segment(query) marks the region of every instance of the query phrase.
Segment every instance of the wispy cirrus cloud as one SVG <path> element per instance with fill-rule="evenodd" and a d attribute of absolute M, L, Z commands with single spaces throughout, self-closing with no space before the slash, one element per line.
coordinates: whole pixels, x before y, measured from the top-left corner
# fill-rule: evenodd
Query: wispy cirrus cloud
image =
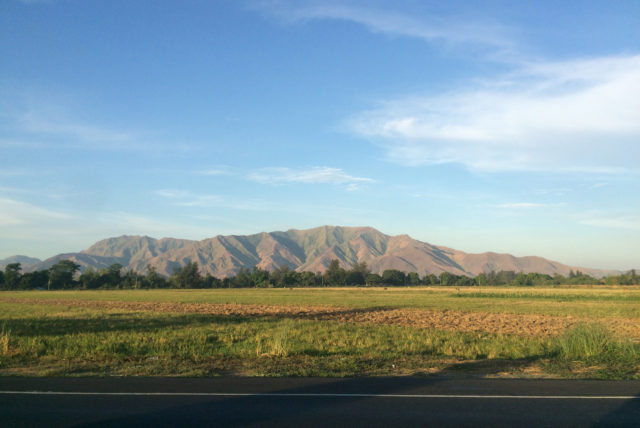
<path fill-rule="evenodd" d="M 229 171 L 225 168 L 209 168 L 211 169 L 200 170 L 196 172 L 198 175 L 209 176 L 219 176 L 230 175 Z"/>
<path fill-rule="evenodd" d="M 34 134 L 42 134 L 55 135 L 72 138 L 76 141 L 95 143 L 130 143 L 136 140 L 135 134 L 128 132 L 117 131 L 103 127 L 74 122 L 61 118 L 51 118 L 37 112 L 31 111 L 22 115 L 19 119 L 19 123 L 26 132 Z"/>
<path fill-rule="evenodd" d="M 351 131 L 380 145 L 392 161 L 412 166 L 452 163 L 461 164 L 473 170 L 492 171 L 546 171 L 615 173 L 620 172 L 638 172 L 640 126 L 640 56 L 619 56 L 570 61 L 529 64 L 495 79 L 478 83 L 457 92 L 422 96 L 414 95 L 381 102 L 378 107 L 357 114 L 347 122 Z"/>
<path fill-rule="evenodd" d="M 604 228 L 623 229 L 640 232 L 640 216 L 636 214 L 614 214 L 596 211 L 592 211 L 578 216 L 577 219 L 580 224 L 597 227 Z"/>
<path fill-rule="evenodd" d="M 70 220 L 75 217 L 63 212 L 53 210 L 15 199 L 0 197 L 0 226 L 35 225 L 43 221 L 49 222 L 53 220 Z"/>
<path fill-rule="evenodd" d="M 196 193 L 189 190 L 177 189 L 160 189 L 153 192 L 157 195 L 165 199 L 170 200 L 172 205 L 182 207 L 216 207 L 250 211 L 261 211 L 270 210 L 271 206 L 265 201 L 257 199 L 237 198 L 213 194 Z"/>
<path fill-rule="evenodd" d="M 413 14 L 405 11 L 399 12 L 388 3 L 381 5 L 370 2 L 365 5 L 361 2 L 344 0 L 340 1 L 326 1 L 264 1 L 258 3 L 260 9 L 274 15 L 287 22 L 293 23 L 320 20 L 334 20 L 350 22 L 364 26 L 371 32 L 420 39 L 430 43 L 441 43 L 456 46 L 486 47 L 503 54 L 513 51 L 514 44 L 506 34 L 508 32 L 506 28 L 493 22 L 469 21 L 444 13 L 442 8 L 433 8 L 434 11 L 422 9 Z"/>
<path fill-rule="evenodd" d="M 102 123 L 84 113 L 83 105 L 87 101 L 79 101 L 68 93 L 52 93 L 45 89 L 38 89 L 25 86 L 15 87 L 4 85 L 0 81 L 0 91 L 4 91 L 4 97 L 0 102 L 0 130 L 6 134 L 0 140 L 0 147 L 11 149 L 46 149 L 63 148 L 99 150 L 116 150 L 127 151 L 161 147 L 166 146 L 157 141 L 149 142 L 149 133 L 127 129 L 115 125 Z M 180 144 L 172 144 L 173 149 L 180 149 Z"/>
<path fill-rule="evenodd" d="M 276 185 L 290 183 L 344 185 L 350 190 L 355 190 L 361 185 L 367 183 L 371 183 L 375 180 L 364 177 L 358 177 L 350 175 L 338 168 L 324 167 L 313 167 L 306 169 L 274 168 L 265 168 L 249 174 L 247 178 L 252 181 L 264 184 L 269 184 Z"/>

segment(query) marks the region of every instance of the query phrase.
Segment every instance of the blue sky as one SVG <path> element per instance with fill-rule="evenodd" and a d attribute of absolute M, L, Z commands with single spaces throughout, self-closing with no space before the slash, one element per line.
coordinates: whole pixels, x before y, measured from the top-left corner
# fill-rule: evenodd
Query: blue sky
<path fill-rule="evenodd" d="M 324 225 L 371 226 L 389 234 L 408 234 L 417 239 L 470 252 L 491 251 L 540 256 L 587 267 L 627 269 L 640 267 L 640 5 L 637 1 L 479 1 L 122 1 L 4 0 L 0 10 L 0 258 L 19 253 L 42 258 L 83 249 L 100 239 L 124 234 L 202 239 L 220 234 L 244 234 Z"/>

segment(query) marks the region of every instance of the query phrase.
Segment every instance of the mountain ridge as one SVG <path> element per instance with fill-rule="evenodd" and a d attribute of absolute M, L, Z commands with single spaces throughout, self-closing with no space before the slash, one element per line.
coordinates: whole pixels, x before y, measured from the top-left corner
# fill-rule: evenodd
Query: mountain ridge
<path fill-rule="evenodd" d="M 152 266 L 161 274 L 169 276 L 176 267 L 184 266 L 189 260 L 197 262 L 203 272 L 219 277 L 235 275 L 240 269 L 257 267 L 272 271 L 283 265 L 298 271 L 324 272 L 332 259 L 338 259 L 342 267 L 349 268 L 355 263 L 366 262 L 373 273 L 381 273 L 387 269 L 396 269 L 407 272 L 413 271 L 423 275 L 427 273 L 439 274 L 446 271 L 458 275 L 474 276 L 483 272 L 510 270 L 527 273 L 534 272 L 552 275 L 559 274 L 566 276 L 572 271 L 578 270 L 595 277 L 617 275 L 621 271 L 571 266 L 536 256 L 517 257 L 510 254 L 493 252 L 469 253 L 416 240 L 405 234 L 393 236 L 385 234 L 371 227 L 325 226 L 310 229 L 264 232 L 248 235 L 218 235 L 198 241 L 184 239 L 126 235 L 102 239 L 81 252 L 59 254 L 42 261 L 30 260 L 30 264 L 24 267 L 25 271 L 45 269 L 63 259 L 69 259 L 81 265 L 82 270 L 89 268 L 102 269 L 116 263 L 140 273 L 146 273 L 148 266 Z"/>

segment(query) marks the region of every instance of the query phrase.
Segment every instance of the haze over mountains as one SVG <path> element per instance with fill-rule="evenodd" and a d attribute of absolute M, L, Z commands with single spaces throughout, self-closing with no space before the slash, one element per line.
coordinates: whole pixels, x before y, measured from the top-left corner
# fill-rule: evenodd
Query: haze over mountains
<path fill-rule="evenodd" d="M 81 265 L 83 271 L 88 268 L 101 269 L 118 262 L 126 269 L 131 269 L 146 274 L 148 266 L 153 266 L 162 275 L 170 275 L 176 267 L 184 266 L 188 261 L 196 261 L 203 271 L 220 278 L 233 275 L 241 268 L 251 269 L 255 266 L 271 271 L 283 265 L 299 271 L 324 272 L 332 259 L 338 259 L 343 267 L 348 268 L 357 262 L 366 262 L 373 273 L 381 273 L 387 269 L 396 269 L 407 272 L 440 274 L 445 271 L 458 275 L 474 276 L 484 272 L 507 270 L 518 272 L 535 272 L 553 275 L 557 273 L 566 276 L 573 270 L 579 270 L 595 277 L 620 274 L 619 271 L 570 266 L 535 256 L 521 257 L 490 252 L 472 254 L 415 240 L 407 235 L 390 236 L 370 227 L 356 227 L 323 226 L 314 229 L 281 231 L 243 236 L 218 236 L 199 241 L 169 238 L 156 239 L 145 236 L 124 236 L 105 239 L 80 252 L 60 254 L 43 261 L 23 256 L 13 256 L 0 262 L 0 268 L 9 263 L 21 262 L 24 272 L 45 269 L 64 259 L 70 259 Z"/>

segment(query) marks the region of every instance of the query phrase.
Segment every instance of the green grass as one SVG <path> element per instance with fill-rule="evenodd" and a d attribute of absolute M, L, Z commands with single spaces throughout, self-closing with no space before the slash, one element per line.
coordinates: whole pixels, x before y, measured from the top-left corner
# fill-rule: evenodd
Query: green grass
<path fill-rule="evenodd" d="M 626 305 L 637 303 L 638 290 L 619 288 L 593 289 L 589 288 L 495 289 L 479 292 L 475 289 L 458 291 L 466 297 L 459 298 L 457 289 L 443 288 L 430 289 L 230 290 L 185 291 L 15 292 L 0 294 L 0 374 L 49 375 L 148 375 L 209 376 L 236 374 L 259 376 L 331 376 L 398 375 L 439 373 L 460 375 L 621 379 L 640 379 L 640 345 L 624 338 L 615 338 L 597 322 L 603 311 L 592 309 L 601 304 L 609 308 L 606 317 L 637 314 Z M 564 305 L 567 313 L 580 314 L 589 321 L 555 337 L 535 337 L 439 330 L 391 325 L 347 323 L 290 318 L 224 316 L 189 313 L 164 313 L 148 311 L 81 307 L 64 305 L 5 302 L 4 298 L 73 299 L 121 301 L 140 301 L 330 305 L 345 307 L 406 307 L 439 310 L 484 310 L 489 306 L 492 312 L 550 314 L 549 306 L 556 303 Z M 557 303 L 549 296 L 568 296 L 576 299 Z"/>
<path fill-rule="evenodd" d="M 130 290 L 27 292 L 2 292 L 0 297 L 16 298 L 63 299 L 130 301 L 225 303 L 312 306 L 324 305 L 355 308 L 388 307 L 401 307 L 422 309 L 525 314 L 540 314 L 562 316 L 574 316 L 595 319 L 613 317 L 640 318 L 640 287 L 602 286 L 567 286 L 563 287 L 439 287 L 413 288 L 397 287 L 377 288 L 361 288 L 227 289 L 203 290 Z"/>
<path fill-rule="evenodd" d="M 458 361 L 484 359 L 521 359 L 539 355 L 545 345 L 541 340 L 533 341 L 520 337 L 442 331 L 381 325 L 343 324 L 339 322 L 256 318 L 230 318 L 193 314 L 189 315 L 109 312 L 96 313 L 90 317 L 70 313 L 63 317 L 45 317 L 4 320 L 0 337 L 1 349 L 3 333 L 8 339 L 7 348 L 0 358 L 1 368 L 7 373 L 16 372 L 15 368 L 29 367 L 34 374 L 160 374 L 179 375 L 236 373 L 258 375 L 283 375 L 348 376 L 362 374 L 389 374 L 393 370 L 417 370 L 452 358 Z"/>
<path fill-rule="evenodd" d="M 614 340 L 606 328 L 598 324 L 578 324 L 560 336 L 553 339 L 551 349 L 551 357 L 547 363 L 548 367 L 555 371 L 571 377 L 575 372 L 589 368 L 594 377 L 618 379 L 632 378 L 636 379 L 640 378 L 640 344 L 627 340 Z"/>
<path fill-rule="evenodd" d="M 640 302 L 640 293 L 632 293 L 623 294 L 619 293 L 613 294 L 587 294 L 583 291 L 581 294 L 551 293 L 547 294 L 539 293 L 531 293 L 519 292 L 521 293 L 507 292 L 500 293 L 494 292 L 467 292 L 453 295 L 458 298 L 483 299 L 507 299 L 512 300 L 516 299 L 521 300 L 539 300 L 565 302 L 574 302 L 589 301 L 608 302 L 612 301 L 619 302 Z"/>

